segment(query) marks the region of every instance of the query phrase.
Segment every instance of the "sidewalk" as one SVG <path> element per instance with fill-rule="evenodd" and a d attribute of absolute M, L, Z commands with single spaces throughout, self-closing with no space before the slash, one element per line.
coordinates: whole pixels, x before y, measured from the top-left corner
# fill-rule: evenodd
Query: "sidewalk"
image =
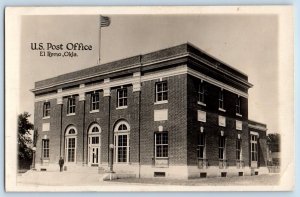
<path fill-rule="evenodd" d="M 119 185 L 171 185 L 194 186 L 227 186 L 231 185 L 240 186 L 244 185 L 247 186 L 252 185 L 250 186 L 274 185 L 278 184 L 280 179 L 280 175 L 276 174 L 263 175 L 255 176 L 233 177 L 229 177 L 223 178 L 219 177 L 215 178 L 193 179 L 189 180 L 180 180 L 160 178 L 147 178 L 139 179 L 137 178 L 119 179 L 111 181 L 103 181 L 98 179 L 101 179 L 101 174 L 88 174 L 80 172 L 49 172 L 33 171 L 29 171 L 26 173 L 22 174 L 17 177 L 17 185 L 30 185 L 53 186 L 101 186 L 108 185 L 106 186 Z"/>

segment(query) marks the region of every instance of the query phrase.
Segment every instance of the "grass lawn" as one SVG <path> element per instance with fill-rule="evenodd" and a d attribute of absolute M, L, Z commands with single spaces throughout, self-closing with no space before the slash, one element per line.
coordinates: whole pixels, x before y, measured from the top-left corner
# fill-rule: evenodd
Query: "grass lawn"
<path fill-rule="evenodd" d="M 111 181 L 112 182 L 132 183 L 141 184 L 152 184 L 173 185 L 200 186 L 200 185 L 207 186 L 228 186 L 232 185 L 236 186 L 241 185 L 254 186 L 271 185 L 275 185 L 279 184 L 280 176 L 281 175 L 275 174 L 270 174 L 266 175 L 251 176 L 235 177 L 224 177 L 207 178 L 184 180 L 171 179 L 161 178 L 140 178 L 142 179 L 137 178 L 119 179 Z"/>

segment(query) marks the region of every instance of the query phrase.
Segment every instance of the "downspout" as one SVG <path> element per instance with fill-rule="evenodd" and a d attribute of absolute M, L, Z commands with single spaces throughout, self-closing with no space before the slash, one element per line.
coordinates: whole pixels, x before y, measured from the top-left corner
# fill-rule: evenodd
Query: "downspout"
<path fill-rule="evenodd" d="M 140 138 L 141 132 L 141 87 L 142 89 L 141 85 L 141 81 L 140 79 L 140 84 L 139 99 L 138 116 L 138 131 L 139 135 L 138 140 L 138 155 L 139 169 L 139 173 L 138 177 L 141 178 L 141 150 L 140 146 L 141 142 L 140 143 L 141 137 Z M 139 69 L 140 74 L 140 78 L 141 80 L 141 76 L 142 60 L 141 62 L 142 57 L 140 54 L 140 71 Z"/>
<path fill-rule="evenodd" d="M 83 167 L 85 165 L 86 161 L 84 160 L 85 152 L 85 142 L 84 144 L 85 140 L 85 118 L 86 114 L 85 113 L 85 103 L 86 105 L 85 100 L 83 100 L 83 106 L 84 104 L 83 109 L 83 150 L 82 148 L 83 152 L 82 157 L 82 161 Z"/>
<path fill-rule="evenodd" d="M 63 113 L 62 115 L 63 109 L 63 104 L 60 104 L 61 109 L 60 110 L 60 158 L 62 155 L 62 136 L 63 138 L 62 134 L 63 130 L 62 129 L 62 121 L 63 123 L 62 119 Z"/>
<path fill-rule="evenodd" d="M 108 97 L 108 156 L 109 154 L 108 160 L 108 164 L 110 171 L 112 171 L 113 159 L 113 155 L 111 150 L 109 149 L 111 149 L 110 144 L 113 144 L 114 139 L 113 138 L 113 132 L 111 130 L 110 126 L 110 122 L 111 106 L 110 108 L 111 102 L 110 104 L 111 100 L 110 95 Z"/>

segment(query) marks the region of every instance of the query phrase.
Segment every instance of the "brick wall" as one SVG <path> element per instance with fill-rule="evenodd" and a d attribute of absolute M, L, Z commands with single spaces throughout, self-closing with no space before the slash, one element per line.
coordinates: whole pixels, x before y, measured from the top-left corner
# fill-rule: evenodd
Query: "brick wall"
<path fill-rule="evenodd" d="M 37 143 L 36 156 L 36 162 L 41 164 L 42 160 L 42 139 L 46 137 L 46 135 L 48 140 L 49 138 L 49 144 L 50 148 L 49 153 L 49 162 L 54 163 L 58 163 L 59 158 L 60 154 L 60 142 L 59 138 L 60 134 L 60 114 L 61 106 L 56 104 L 56 99 L 51 99 L 53 100 L 49 100 L 51 107 L 50 118 L 48 119 L 43 119 L 43 106 L 44 102 L 36 102 L 35 105 L 35 110 L 34 125 L 37 130 L 38 128 L 38 134 L 39 134 Z M 50 131 L 42 131 L 42 127 L 43 123 L 50 123 Z"/>
<path fill-rule="evenodd" d="M 188 127 L 187 131 L 188 141 L 188 149 L 187 153 L 188 157 L 188 165 L 197 165 L 197 150 L 198 138 L 200 131 L 200 127 L 204 128 L 206 139 L 206 158 L 208 159 L 209 165 L 219 165 L 218 151 L 219 143 L 218 141 L 222 131 L 224 131 L 224 135 L 226 139 L 226 158 L 228 161 L 229 166 L 236 166 L 236 140 L 239 134 L 241 135 L 242 145 L 242 150 L 243 152 L 242 157 L 246 165 L 249 165 L 249 139 L 247 117 L 248 119 L 248 107 L 246 98 L 241 97 L 241 111 L 242 117 L 237 116 L 235 111 L 236 95 L 228 91 L 224 90 L 224 107 L 226 112 L 218 111 L 219 105 L 218 101 L 220 88 L 205 82 L 205 102 L 206 106 L 200 105 L 197 103 L 198 95 L 198 85 L 201 81 L 191 76 L 188 76 L 188 93 L 187 91 L 188 99 Z M 201 122 L 197 120 L 197 110 L 201 110 L 206 112 L 206 122 Z M 220 115 L 226 117 L 226 127 L 222 127 L 218 125 L 218 116 Z M 236 130 L 236 120 L 242 121 L 242 131 Z"/>
<path fill-rule="evenodd" d="M 164 78 L 162 80 L 166 80 L 168 83 L 168 103 L 164 104 L 154 104 L 155 100 L 155 84 L 158 80 L 147 81 L 142 83 L 141 100 L 141 165 L 151 165 L 154 157 L 154 133 L 158 131 L 158 126 L 163 126 L 163 131 L 168 131 L 169 141 L 169 165 L 186 165 L 187 160 L 186 149 L 186 132 L 187 124 L 186 120 L 187 114 L 187 107 L 186 88 L 187 86 L 186 75 L 181 75 L 177 76 Z M 168 121 L 154 121 L 154 110 L 158 109 L 168 109 Z"/>

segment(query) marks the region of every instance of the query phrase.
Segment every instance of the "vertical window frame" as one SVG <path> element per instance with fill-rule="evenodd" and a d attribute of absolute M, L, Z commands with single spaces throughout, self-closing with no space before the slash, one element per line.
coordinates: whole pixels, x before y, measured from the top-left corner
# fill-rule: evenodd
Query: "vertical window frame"
<path fill-rule="evenodd" d="M 50 154 L 50 143 L 49 139 L 42 139 L 42 158 L 45 160 L 49 160 Z"/>
<path fill-rule="evenodd" d="M 237 96 L 236 101 L 236 113 L 237 115 L 241 115 L 241 101 L 240 96 Z"/>
<path fill-rule="evenodd" d="M 237 137 L 236 142 L 236 160 L 238 161 L 242 161 L 242 154 L 241 156 L 242 150 L 242 143 L 241 139 L 238 139 Z"/>
<path fill-rule="evenodd" d="M 207 159 L 204 157 L 206 157 L 205 153 L 206 143 L 206 136 L 204 132 L 200 132 L 198 138 L 197 153 L 198 160 L 199 159 Z"/>
<path fill-rule="evenodd" d="M 114 130 L 114 152 L 115 156 L 114 157 L 115 163 L 121 163 L 125 164 L 130 162 L 130 126 L 127 122 L 123 121 L 120 121 L 116 126 Z M 126 136 L 126 145 L 122 144 L 120 144 L 120 139 L 121 139 L 125 138 L 123 137 Z M 123 141 L 121 140 L 121 142 L 125 142 Z"/>
<path fill-rule="evenodd" d="M 95 92 L 91 93 L 91 100 L 90 111 L 99 111 L 100 107 L 100 96 L 99 92 Z"/>
<path fill-rule="evenodd" d="M 219 92 L 219 97 L 218 99 L 219 103 L 218 101 L 219 105 L 219 110 L 225 110 L 224 105 L 224 91 L 222 88 Z"/>
<path fill-rule="evenodd" d="M 203 81 L 201 81 L 198 85 L 198 104 L 206 105 L 205 102 L 205 85 Z"/>
<path fill-rule="evenodd" d="M 76 112 L 76 99 L 73 95 L 72 97 L 68 97 L 67 106 L 67 115 L 74 115 Z"/>
<path fill-rule="evenodd" d="M 66 131 L 65 136 L 65 159 L 66 163 L 76 163 L 77 159 L 77 131 L 76 127 L 72 126 L 69 126 Z M 70 159 L 71 157 L 71 161 Z M 73 145 L 75 146 L 72 146 Z"/>
<path fill-rule="evenodd" d="M 126 87 L 122 87 L 124 88 L 117 89 L 117 108 L 127 108 L 128 104 L 128 91 Z"/>
<path fill-rule="evenodd" d="M 47 101 L 43 103 L 43 118 L 49 118 L 50 116 L 51 109 L 51 105 L 49 101 Z"/>
<path fill-rule="evenodd" d="M 155 158 L 160 159 L 165 159 L 169 158 L 169 136 L 167 131 L 162 131 L 164 132 L 155 132 L 155 136 L 154 134 L 155 140 L 154 138 L 155 144 Z"/>
<path fill-rule="evenodd" d="M 221 159 L 222 161 L 226 160 L 226 140 L 224 136 L 219 136 L 219 145 L 218 143 L 219 157 L 218 155 L 220 161 Z"/>
<path fill-rule="evenodd" d="M 169 89 L 168 87 L 168 83 L 165 79 L 165 81 L 160 81 L 155 83 L 155 103 L 167 103 L 168 101 L 168 93 Z"/>
<path fill-rule="evenodd" d="M 258 136 L 254 135 L 251 135 L 251 139 L 250 143 L 251 149 L 251 161 L 254 162 L 258 162 Z"/>
<path fill-rule="evenodd" d="M 117 140 L 117 163 L 128 163 L 127 158 L 128 151 L 129 147 L 129 141 L 128 134 L 118 134 L 117 137 L 116 142 Z"/>

